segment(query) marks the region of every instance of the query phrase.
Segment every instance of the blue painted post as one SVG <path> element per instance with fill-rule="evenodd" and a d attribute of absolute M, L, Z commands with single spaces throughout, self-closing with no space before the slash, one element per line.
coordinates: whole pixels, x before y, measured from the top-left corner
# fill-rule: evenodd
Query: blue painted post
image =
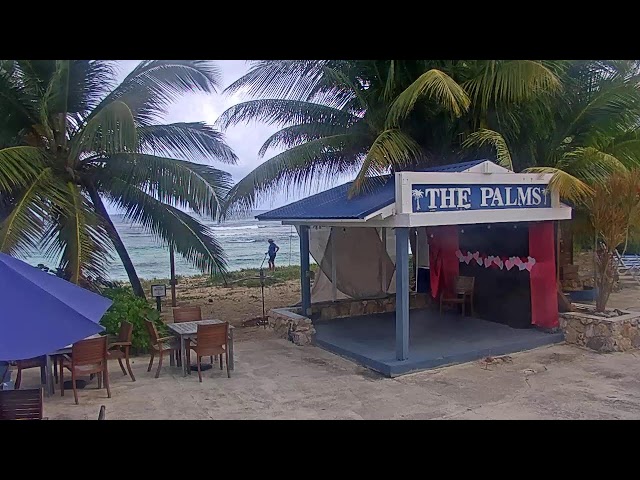
<path fill-rule="evenodd" d="M 396 244 L 396 356 L 397 360 L 404 360 L 408 359 L 409 347 L 409 250 L 408 245 L 409 241 L 409 228 L 395 228 Z"/>
<path fill-rule="evenodd" d="M 309 311 L 311 303 L 310 282 L 309 244 L 309 226 L 301 225 L 299 229 L 300 243 L 300 256 L 301 270 L 301 283 L 302 305 L 303 315 L 306 315 L 310 313 Z"/>

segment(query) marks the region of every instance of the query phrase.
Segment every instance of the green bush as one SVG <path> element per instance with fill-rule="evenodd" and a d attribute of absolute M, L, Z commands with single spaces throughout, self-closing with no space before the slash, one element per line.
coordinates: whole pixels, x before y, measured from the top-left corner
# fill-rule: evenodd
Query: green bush
<path fill-rule="evenodd" d="M 103 296 L 113 300 L 113 304 L 101 319 L 100 324 L 106 329 L 106 333 L 117 335 L 122 321 L 127 321 L 133 324 L 132 342 L 133 348 L 136 352 L 140 353 L 148 351 L 150 347 L 150 339 L 144 321 L 146 318 L 154 322 L 160 335 L 163 336 L 167 334 L 167 330 L 165 325 L 162 321 L 158 312 L 144 299 L 134 295 L 131 288 L 127 286 L 114 286 L 116 287 L 106 288 L 101 292 Z"/>

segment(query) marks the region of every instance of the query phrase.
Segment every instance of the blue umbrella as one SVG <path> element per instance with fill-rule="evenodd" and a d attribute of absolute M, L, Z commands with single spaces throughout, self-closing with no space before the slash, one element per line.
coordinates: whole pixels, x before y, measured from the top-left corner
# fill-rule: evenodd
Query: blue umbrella
<path fill-rule="evenodd" d="M 10 256 L 0 253 L 0 361 L 19 360 L 36 357 L 50 353 L 103 330 L 99 323 L 102 316 L 111 305 L 112 301 L 82 288 L 65 280 L 44 272 Z"/>

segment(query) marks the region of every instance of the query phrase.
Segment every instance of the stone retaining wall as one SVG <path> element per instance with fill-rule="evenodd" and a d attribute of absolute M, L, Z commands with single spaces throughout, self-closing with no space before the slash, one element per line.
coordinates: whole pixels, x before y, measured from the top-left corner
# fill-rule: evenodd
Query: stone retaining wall
<path fill-rule="evenodd" d="M 395 311 L 395 304 L 396 298 L 394 294 L 383 298 L 362 300 L 347 299 L 334 302 L 329 302 L 313 304 L 311 308 L 313 317 L 323 320 L 382 313 Z M 425 308 L 430 302 L 430 298 L 427 294 L 413 293 L 410 296 L 410 309 Z"/>
<path fill-rule="evenodd" d="M 640 348 L 640 313 L 625 311 L 623 315 L 612 317 L 602 317 L 584 312 L 574 312 L 560 313 L 560 326 L 564 332 L 565 340 L 569 343 L 589 348 L 596 351 L 603 352 L 625 351 Z"/>
<path fill-rule="evenodd" d="M 323 320 L 382 313 L 395 311 L 395 294 L 384 298 L 364 300 L 354 300 L 350 299 L 332 302 L 313 304 L 311 308 L 313 317 Z M 311 319 L 301 314 L 301 309 L 296 307 L 273 309 L 269 312 L 269 325 L 280 338 L 288 339 L 298 345 L 307 345 L 311 343 L 316 332 Z M 410 294 L 410 309 L 424 308 L 431 302 L 427 294 Z"/>
<path fill-rule="evenodd" d="M 299 314 L 300 309 L 295 308 L 286 308 L 272 309 L 269 313 L 269 325 L 280 338 L 288 339 L 297 345 L 307 345 L 312 342 L 313 336 L 316 332 L 311 319 Z"/>

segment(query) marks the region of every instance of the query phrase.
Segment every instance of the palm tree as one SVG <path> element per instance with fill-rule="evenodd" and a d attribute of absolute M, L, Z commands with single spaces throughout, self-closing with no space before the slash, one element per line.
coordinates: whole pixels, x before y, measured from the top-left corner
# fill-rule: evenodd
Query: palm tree
<path fill-rule="evenodd" d="M 226 258 L 211 230 L 183 211 L 187 209 L 201 215 L 217 217 L 231 183 L 230 174 L 197 162 L 215 160 L 234 164 L 238 160 L 217 130 L 201 122 L 162 124 L 161 120 L 169 104 L 184 94 L 195 91 L 213 92 L 220 83 L 219 71 L 212 62 L 200 60 L 161 60 L 143 61 L 117 86 L 115 79 L 115 62 L 98 60 L 40 60 L 0 60 L 0 251 L 25 256 L 41 247 L 51 258 L 59 258 L 67 278 L 74 283 L 89 284 L 104 276 L 110 253 L 114 248 L 124 265 L 135 293 L 144 297 L 144 292 L 130 258 L 105 208 L 104 198 L 123 211 L 126 219 L 139 223 L 202 270 L 213 273 L 226 270 Z"/>
<path fill-rule="evenodd" d="M 304 186 L 345 173 L 357 173 L 351 192 L 352 196 L 365 188 L 371 178 L 391 170 L 413 169 L 422 166 L 463 160 L 469 153 L 460 146 L 466 135 L 478 128 L 488 126 L 493 118 L 508 117 L 507 107 L 556 90 L 561 86 L 556 73 L 563 65 L 559 62 L 513 61 L 394 61 L 256 61 L 251 70 L 227 88 L 228 93 L 244 92 L 256 98 L 228 108 L 217 121 L 222 128 L 246 121 L 261 121 L 284 127 L 267 139 L 259 151 L 261 157 L 272 147 L 286 147 L 285 151 L 270 158 L 235 185 L 230 193 L 228 208 L 245 210 L 254 206 L 260 197 L 291 183 Z"/>
<path fill-rule="evenodd" d="M 512 122 L 494 122 L 493 126 L 484 126 L 467 137 L 464 145 L 487 153 L 486 146 L 493 148 L 499 163 L 512 169 L 555 174 L 551 182 L 558 187 L 562 197 L 578 204 L 591 195 L 593 183 L 606 178 L 610 173 L 636 167 L 640 159 L 640 61 L 575 61 L 567 63 L 565 68 L 558 74 L 563 88 L 555 93 L 534 99 L 526 105 L 511 109 Z"/>

